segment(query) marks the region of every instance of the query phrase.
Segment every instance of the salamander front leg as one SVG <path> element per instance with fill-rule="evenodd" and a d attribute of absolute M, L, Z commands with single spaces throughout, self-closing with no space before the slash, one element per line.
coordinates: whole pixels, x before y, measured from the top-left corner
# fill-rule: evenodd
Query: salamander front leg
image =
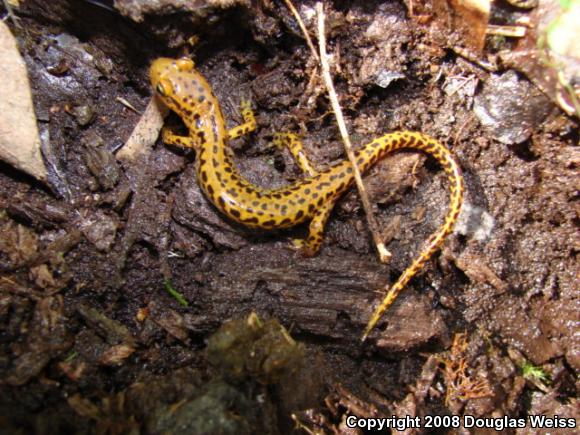
<path fill-rule="evenodd" d="M 184 148 L 195 148 L 194 142 L 190 136 L 186 136 L 180 135 L 175 132 L 177 126 L 167 126 L 162 129 L 162 141 L 167 144 L 173 145 Z"/>
<path fill-rule="evenodd" d="M 228 139 L 234 139 L 243 135 L 251 132 L 256 130 L 256 122 L 253 110 L 252 110 L 250 101 L 241 101 L 240 108 L 244 123 L 232 128 L 228 132 Z"/>
<path fill-rule="evenodd" d="M 294 160 L 303 172 L 310 176 L 314 176 L 318 174 L 318 172 L 314 167 L 314 166 L 307 156 L 302 143 L 296 134 L 287 132 L 285 133 L 275 133 L 273 144 L 279 148 L 286 147 L 290 152 Z"/>
<path fill-rule="evenodd" d="M 334 202 L 329 202 L 317 210 L 309 226 L 309 233 L 306 239 L 294 239 L 292 242 L 293 248 L 297 250 L 303 255 L 307 257 L 311 257 L 317 254 L 321 246 L 323 238 L 324 228 L 327 221 L 334 206 Z"/>

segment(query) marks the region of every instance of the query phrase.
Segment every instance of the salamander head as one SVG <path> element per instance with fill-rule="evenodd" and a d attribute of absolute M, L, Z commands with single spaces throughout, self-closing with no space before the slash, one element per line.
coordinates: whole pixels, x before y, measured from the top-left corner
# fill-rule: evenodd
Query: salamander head
<path fill-rule="evenodd" d="M 190 118 L 194 112 L 201 115 L 205 112 L 211 109 L 211 101 L 214 97 L 212 95 L 210 86 L 200 73 L 195 68 L 192 60 L 184 58 L 179 59 L 161 58 L 157 58 L 152 64 L 150 68 L 150 80 L 157 96 L 172 110 L 178 114 L 183 118 Z"/>

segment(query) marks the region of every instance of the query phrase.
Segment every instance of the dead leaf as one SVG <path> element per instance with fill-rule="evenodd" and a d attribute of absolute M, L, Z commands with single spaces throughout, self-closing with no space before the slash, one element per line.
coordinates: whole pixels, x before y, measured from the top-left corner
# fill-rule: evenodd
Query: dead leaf
<path fill-rule="evenodd" d="M 460 256 L 455 262 L 458 268 L 460 268 L 470 279 L 473 283 L 488 283 L 502 293 L 508 290 L 509 287 L 507 283 L 497 276 L 495 272 L 489 267 L 483 258 L 476 254 L 465 252 L 460 255 Z"/>
<path fill-rule="evenodd" d="M 4 252 L 9 256 L 10 260 L 13 264 L 20 264 L 33 258 L 37 255 L 38 245 L 38 240 L 37 236 L 33 231 L 22 225 L 9 221 L 0 228 L 0 252 Z"/>
<path fill-rule="evenodd" d="M 100 414 L 99 407 L 91 402 L 89 399 L 84 398 L 79 394 L 75 394 L 67 399 L 69 406 L 79 415 L 83 417 L 90 418 L 96 420 L 99 418 Z"/>
<path fill-rule="evenodd" d="M 67 377 L 69 379 L 74 382 L 78 382 L 81 378 L 86 368 L 86 363 L 82 362 L 69 362 L 63 361 L 59 363 L 58 362 L 57 366 Z"/>
<path fill-rule="evenodd" d="M 501 52 L 500 57 L 502 64 L 521 72 L 570 116 L 580 116 L 580 108 L 578 104 L 580 97 L 580 90 L 577 84 L 577 78 L 580 73 L 580 45 L 578 41 L 580 34 L 580 28 L 577 24 L 580 17 L 580 3 L 574 1 L 567 9 L 558 0 L 543 0 L 530 15 L 530 26 L 533 31 L 528 32 L 525 37 L 519 40 L 515 48 Z"/>
<path fill-rule="evenodd" d="M 31 277 L 34 281 L 37 286 L 44 289 L 52 289 L 57 288 L 58 284 L 53 275 L 46 264 L 43 264 L 38 266 L 30 268 L 30 273 Z"/>
<path fill-rule="evenodd" d="M 135 348 L 132 346 L 124 344 L 113 346 L 103 353 L 99 359 L 99 363 L 103 365 L 110 366 L 118 366 L 135 351 Z"/>
<path fill-rule="evenodd" d="M 432 16 L 432 35 L 442 43 L 452 47 L 461 46 L 476 54 L 483 51 L 490 12 L 490 0 L 432 0 L 424 2 L 413 2 L 413 16 L 420 22 L 424 22 L 426 17 Z"/>
<path fill-rule="evenodd" d="M 47 181 L 47 172 L 41 154 L 40 140 L 32 101 L 32 97 L 25 64 L 18 50 L 17 43 L 6 24 L 0 21 L 0 69 L 0 77 L 4 78 L 0 91 L 0 158 L 8 163 L 41 181 Z"/>
<path fill-rule="evenodd" d="M 119 160 L 127 162 L 136 161 L 138 157 L 148 153 L 157 139 L 165 117 L 169 111 L 156 99 L 152 98 L 139 121 L 125 144 L 116 155 Z"/>

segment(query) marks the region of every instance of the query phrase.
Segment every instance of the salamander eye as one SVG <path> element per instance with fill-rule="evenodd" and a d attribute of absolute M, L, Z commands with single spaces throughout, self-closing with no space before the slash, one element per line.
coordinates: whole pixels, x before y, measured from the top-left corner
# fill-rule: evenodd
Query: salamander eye
<path fill-rule="evenodd" d="M 180 70 L 185 71 L 190 71 L 195 67 L 194 63 L 191 59 L 185 58 L 181 58 L 177 60 L 176 59 L 176 64 Z"/>
<path fill-rule="evenodd" d="M 163 80 L 160 80 L 156 87 L 156 91 L 162 96 L 166 96 L 173 91 L 173 88 L 170 81 L 165 79 L 161 79 Z"/>

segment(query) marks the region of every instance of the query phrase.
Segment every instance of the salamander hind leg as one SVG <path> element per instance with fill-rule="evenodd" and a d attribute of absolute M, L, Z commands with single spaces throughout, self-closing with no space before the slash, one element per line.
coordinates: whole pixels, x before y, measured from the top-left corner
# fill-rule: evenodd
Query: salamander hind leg
<path fill-rule="evenodd" d="M 232 128 L 228 132 L 228 139 L 234 139 L 239 137 L 245 134 L 255 131 L 257 126 L 253 110 L 252 110 L 250 101 L 241 101 L 240 108 L 244 123 Z"/>
<path fill-rule="evenodd" d="M 317 254 L 321 246 L 323 238 L 324 228 L 332 210 L 334 205 L 334 201 L 326 204 L 316 211 L 316 213 L 310 223 L 308 235 L 306 239 L 294 239 L 292 242 L 292 248 L 298 250 L 303 255 L 307 257 L 311 257 Z"/>
<path fill-rule="evenodd" d="M 279 148 L 286 147 L 290 152 L 295 162 L 303 172 L 310 176 L 314 176 L 318 174 L 318 172 L 314 167 L 314 166 L 307 156 L 302 144 L 297 134 L 286 132 L 284 133 L 275 133 L 274 136 L 273 144 Z"/>

